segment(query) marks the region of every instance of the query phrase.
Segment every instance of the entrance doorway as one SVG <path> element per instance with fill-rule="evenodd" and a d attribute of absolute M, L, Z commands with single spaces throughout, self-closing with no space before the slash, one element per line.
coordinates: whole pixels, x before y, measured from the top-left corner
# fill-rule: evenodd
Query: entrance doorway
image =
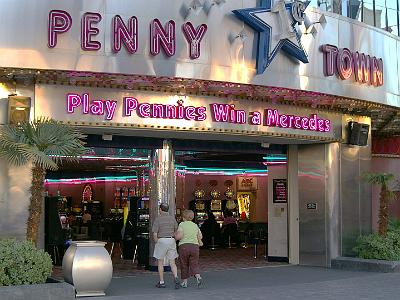
<path fill-rule="evenodd" d="M 179 222 L 183 209 L 192 209 L 195 213 L 195 220 L 204 234 L 204 246 L 201 251 L 201 264 L 204 270 L 210 270 L 262 266 L 268 264 L 274 256 L 269 250 L 268 240 L 270 232 L 269 219 L 278 217 L 276 207 L 284 204 L 285 185 L 281 185 L 284 178 L 276 172 L 286 173 L 287 158 L 286 153 L 286 146 L 274 145 L 264 148 L 257 144 L 218 142 L 209 142 L 173 140 L 174 149 L 176 184 L 176 217 Z M 121 276 L 145 271 L 148 266 L 149 250 L 150 204 L 151 186 L 149 178 L 152 151 L 156 149 L 158 141 L 154 139 L 124 147 L 117 141 L 93 145 L 87 154 L 82 156 L 78 164 L 63 164 L 58 172 L 49 172 L 46 181 L 46 249 L 52 255 L 55 262 L 61 262 L 60 258 L 69 240 L 90 239 L 103 240 L 108 242 L 107 248 L 113 258 L 114 268 Z M 284 235 L 287 243 L 287 232 L 275 232 L 273 236 Z M 282 180 L 279 187 L 274 180 Z"/>

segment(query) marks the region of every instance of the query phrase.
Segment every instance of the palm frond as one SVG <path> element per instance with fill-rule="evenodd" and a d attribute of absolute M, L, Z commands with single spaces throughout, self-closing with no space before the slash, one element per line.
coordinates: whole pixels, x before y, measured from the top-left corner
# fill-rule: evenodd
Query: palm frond
<path fill-rule="evenodd" d="M 16 165 L 22 165 L 30 161 L 44 169 L 57 170 L 57 164 L 61 158 L 69 160 L 76 160 L 77 157 L 85 153 L 85 148 L 82 140 L 86 137 L 70 126 L 45 117 L 41 117 L 31 122 L 24 122 L 18 126 L 11 125 L 0 128 L 0 156 L 6 157 L 11 164 Z"/>
<path fill-rule="evenodd" d="M 383 184 L 387 185 L 396 177 L 392 174 L 384 173 L 375 173 L 367 172 L 362 174 L 362 179 L 369 183 L 383 185 Z"/>

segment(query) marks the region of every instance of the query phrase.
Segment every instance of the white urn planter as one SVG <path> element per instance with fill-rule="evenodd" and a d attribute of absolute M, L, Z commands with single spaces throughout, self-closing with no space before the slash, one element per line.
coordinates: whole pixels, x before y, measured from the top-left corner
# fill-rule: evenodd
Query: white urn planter
<path fill-rule="evenodd" d="M 73 241 L 63 257 L 62 268 L 63 268 L 64 280 L 74 286 L 76 293 L 76 297 L 97 296 L 104 296 L 106 288 L 109 286 L 112 278 L 113 269 L 111 259 L 105 247 L 106 242 L 92 241 Z"/>

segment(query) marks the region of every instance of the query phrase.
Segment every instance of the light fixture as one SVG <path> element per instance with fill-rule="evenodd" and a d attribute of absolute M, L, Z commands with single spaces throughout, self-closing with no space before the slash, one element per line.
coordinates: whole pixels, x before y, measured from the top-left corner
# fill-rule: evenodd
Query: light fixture
<path fill-rule="evenodd" d="M 268 143 L 263 142 L 262 144 L 261 142 L 261 147 L 264 148 L 269 148 L 270 146 L 270 144 Z"/>
<path fill-rule="evenodd" d="M 326 18 L 324 14 L 322 14 L 317 22 L 312 22 L 306 15 L 304 18 L 304 25 L 306 29 L 306 31 L 302 34 L 310 34 L 315 38 L 318 31 L 317 30 L 315 27 L 316 24 L 320 24 L 323 30 L 326 26 L 327 22 Z M 311 30 L 308 29 L 311 27 Z"/>
<path fill-rule="evenodd" d="M 210 11 L 213 6 L 218 5 L 218 6 L 223 4 L 227 1 L 225 0 L 206 0 L 204 3 L 203 8 L 206 14 L 208 15 Z"/>
<path fill-rule="evenodd" d="M 322 27 L 325 28 L 327 21 L 324 14 L 322 14 L 317 22 L 313 22 L 307 17 L 309 16 L 305 16 L 304 20 L 304 24 L 307 30 L 312 26 L 316 24 L 321 24 Z"/>
<path fill-rule="evenodd" d="M 202 3 L 198 0 L 193 0 L 189 5 L 185 3 L 183 3 L 180 9 L 180 13 L 184 19 L 187 19 L 189 15 L 193 12 L 196 14 L 198 14 L 201 10 L 203 7 Z"/>
<path fill-rule="evenodd" d="M 247 38 L 246 32 L 245 32 L 244 28 L 238 33 L 229 33 L 228 39 L 230 43 L 231 44 L 232 44 L 238 39 L 243 43 Z"/>
<path fill-rule="evenodd" d="M 107 141 L 112 141 L 113 137 L 111 134 L 103 134 L 102 136 L 102 140 Z"/>

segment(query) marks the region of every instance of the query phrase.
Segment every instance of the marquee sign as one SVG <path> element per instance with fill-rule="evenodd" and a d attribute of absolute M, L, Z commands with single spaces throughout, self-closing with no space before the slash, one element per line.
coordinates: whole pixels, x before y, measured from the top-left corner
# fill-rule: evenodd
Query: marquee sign
<path fill-rule="evenodd" d="M 176 104 L 153 103 L 143 102 L 132 96 L 127 96 L 122 99 L 122 108 L 123 118 L 128 118 L 130 119 L 137 118 L 163 119 L 196 121 L 203 122 L 211 118 L 214 123 L 246 124 L 273 127 L 288 128 L 298 130 L 321 132 L 331 132 L 331 120 L 322 118 L 317 114 L 312 114 L 309 116 L 302 116 L 282 113 L 277 109 L 265 108 L 261 111 L 246 111 L 241 109 L 237 109 L 234 104 L 216 103 L 211 103 L 207 106 L 199 106 L 187 105 L 183 99 L 179 99 Z M 115 100 L 94 98 L 96 99 L 91 99 L 90 94 L 86 93 L 81 94 L 75 93 L 68 93 L 66 96 L 66 110 L 68 114 L 77 114 L 100 116 L 109 121 L 113 120 L 119 102 Z"/>
<path fill-rule="evenodd" d="M 117 88 L 79 87 L 42 84 L 35 84 L 34 117 L 47 116 L 56 120 L 79 126 L 110 127 L 131 129 L 148 128 L 146 129 L 180 132 L 194 131 L 203 132 L 213 132 L 236 135 L 248 135 L 256 139 L 261 135 L 288 137 L 298 136 L 303 139 L 324 139 L 332 140 L 341 139 L 342 133 L 342 115 L 309 108 L 291 106 L 269 102 L 262 102 L 251 99 L 236 99 L 199 95 L 189 95 L 185 96 L 153 91 L 122 90 Z"/>

